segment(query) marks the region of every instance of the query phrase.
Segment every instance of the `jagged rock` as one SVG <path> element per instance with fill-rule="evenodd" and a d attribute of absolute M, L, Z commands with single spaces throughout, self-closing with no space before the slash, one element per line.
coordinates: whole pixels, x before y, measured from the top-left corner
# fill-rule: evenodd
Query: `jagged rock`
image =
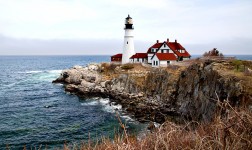
<path fill-rule="evenodd" d="M 89 89 L 94 88 L 96 84 L 91 82 L 87 82 L 86 80 L 82 80 L 80 85 Z"/>
<path fill-rule="evenodd" d="M 72 92 L 74 93 L 78 91 L 78 86 L 77 86 L 73 84 L 69 84 L 65 86 L 65 91 Z"/>
<path fill-rule="evenodd" d="M 74 69 L 78 69 L 76 70 L 83 69 L 83 67 L 78 65 L 77 65 L 72 68 Z"/>
<path fill-rule="evenodd" d="M 104 82 L 100 82 L 101 87 L 104 88 L 105 88 L 105 85 L 106 81 L 102 81 Z"/>
<path fill-rule="evenodd" d="M 143 92 L 140 92 L 140 94 L 139 92 L 137 96 L 139 97 L 143 97 L 144 96 Z"/>
<path fill-rule="evenodd" d="M 94 71 L 98 71 L 99 69 L 99 68 L 98 64 L 92 64 L 88 65 L 88 70 Z"/>
<path fill-rule="evenodd" d="M 88 75 L 83 78 L 88 82 L 94 83 L 96 80 L 96 76 L 95 76 Z"/>
<path fill-rule="evenodd" d="M 71 69 L 66 70 L 61 73 L 60 77 L 52 82 L 57 83 L 64 83 L 66 91 L 72 92 L 84 97 L 91 96 L 96 96 L 109 97 L 111 101 L 122 105 L 123 108 L 133 115 L 139 120 L 143 122 L 149 120 L 161 123 L 165 121 L 165 115 L 169 115 L 182 116 L 187 119 L 209 121 L 216 110 L 216 104 L 217 96 L 222 101 L 227 99 L 234 104 L 239 104 L 241 100 L 246 98 L 251 100 L 251 95 L 245 93 L 246 89 L 238 77 L 230 76 L 225 76 L 220 73 L 220 68 L 223 68 L 225 64 L 220 64 L 224 62 L 214 62 L 211 60 L 206 60 L 206 61 L 193 64 L 184 69 L 176 69 L 178 74 L 161 69 L 152 68 L 147 71 L 131 71 L 127 72 L 119 69 L 116 72 L 117 76 L 113 76 L 112 80 L 108 80 L 104 81 L 103 72 L 99 71 L 101 67 L 97 64 L 92 64 L 85 67 L 78 66 Z M 142 76 L 134 76 L 135 73 L 140 73 L 145 74 Z"/>

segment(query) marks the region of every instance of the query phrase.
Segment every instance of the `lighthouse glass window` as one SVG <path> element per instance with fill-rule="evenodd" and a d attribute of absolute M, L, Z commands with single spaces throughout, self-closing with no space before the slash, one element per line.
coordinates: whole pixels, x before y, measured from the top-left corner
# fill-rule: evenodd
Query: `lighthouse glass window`
<path fill-rule="evenodd" d="M 133 23 L 132 19 L 129 19 L 127 23 L 132 24 L 133 24 Z"/>

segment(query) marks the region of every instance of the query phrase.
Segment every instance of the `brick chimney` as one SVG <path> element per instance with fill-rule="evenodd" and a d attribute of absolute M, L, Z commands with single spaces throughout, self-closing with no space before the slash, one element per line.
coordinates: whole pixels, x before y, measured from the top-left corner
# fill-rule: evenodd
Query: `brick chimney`
<path fill-rule="evenodd" d="M 175 39 L 175 43 L 177 43 L 177 39 Z"/>
<path fill-rule="evenodd" d="M 157 40 L 157 43 L 159 43 L 159 40 Z"/>
<path fill-rule="evenodd" d="M 167 43 L 169 43 L 169 38 L 167 38 Z"/>

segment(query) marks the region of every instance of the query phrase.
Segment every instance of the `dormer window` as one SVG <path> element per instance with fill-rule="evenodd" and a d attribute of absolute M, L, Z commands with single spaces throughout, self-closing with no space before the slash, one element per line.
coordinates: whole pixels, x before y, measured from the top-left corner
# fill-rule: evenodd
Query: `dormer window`
<path fill-rule="evenodd" d="M 153 47 L 152 52 L 155 52 L 155 49 Z"/>

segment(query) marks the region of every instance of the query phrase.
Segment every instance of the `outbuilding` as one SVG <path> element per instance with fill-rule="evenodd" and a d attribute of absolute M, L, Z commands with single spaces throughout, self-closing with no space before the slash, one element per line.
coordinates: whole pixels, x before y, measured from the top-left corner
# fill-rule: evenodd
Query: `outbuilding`
<path fill-rule="evenodd" d="M 148 58 L 147 53 L 137 53 L 133 55 L 130 57 L 130 62 L 133 63 L 147 63 L 147 56 Z"/>
<path fill-rule="evenodd" d="M 122 54 L 121 53 L 111 56 L 111 62 L 121 62 L 122 60 Z"/>

